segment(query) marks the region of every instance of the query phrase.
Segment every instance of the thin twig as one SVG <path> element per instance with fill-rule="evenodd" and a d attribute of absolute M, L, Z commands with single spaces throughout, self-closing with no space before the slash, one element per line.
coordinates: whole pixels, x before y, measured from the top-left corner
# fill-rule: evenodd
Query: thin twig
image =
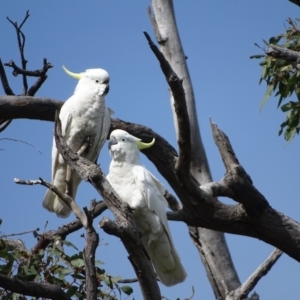
<path fill-rule="evenodd" d="M 85 228 L 87 227 L 87 218 L 86 216 L 73 199 L 68 195 L 62 192 L 55 186 L 45 181 L 41 178 L 38 179 L 40 180 L 24 180 L 16 178 L 15 177 L 14 182 L 18 184 L 30 185 L 34 185 L 39 184 L 45 186 L 58 196 L 64 203 L 70 207 L 73 212 L 80 220 Z"/>
<path fill-rule="evenodd" d="M 0 119 L 0 132 L 4 131 L 9 124 L 11 123 L 12 119 L 8 120 L 6 120 Z"/>
<path fill-rule="evenodd" d="M 122 284 L 129 283 L 133 283 L 138 282 L 138 279 L 137 278 L 133 278 L 131 279 L 121 279 L 117 282 L 120 283 L 124 283 Z"/>
<path fill-rule="evenodd" d="M 22 235 L 27 234 L 39 231 L 41 229 L 37 228 L 34 230 L 32 230 L 19 233 L 8 234 L 6 235 L 2 235 L 1 238 L 6 238 L 8 237 Z"/>
<path fill-rule="evenodd" d="M 39 77 L 44 76 L 48 69 L 52 68 L 54 66 L 50 63 L 47 63 L 47 61 L 48 60 L 44 59 L 44 63 L 42 69 L 38 70 L 31 71 L 24 69 L 20 68 L 15 64 L 14 60 L 11 60 L 7 63 L 5 63 L 2 65 L 13 68 L 13 74 L 16 78 L 19 75 L 24 75 L 32 77 Z"/>
<path fill-rule="evenodd" d="M 0 60 L 0 77 L 1 81 L 4 91 L 6 94 L 7 95 L 15 95 L 11 88 L 10 87 L 9 83 L 8 82 L 5 70 L 2 63 L 1 58 Z"/>
<path fill-rule="evenodd" d="M 239 288 L 231 293 L 235 296 L 231 299 L 240 300 L 245 299 L 245 298 L 255 287 L 261 278 L 266 275 L 271 269 L 283 253 L 282 251 L 278 249 L 274 249 L 267 259 L 254 271 L 251 275 Z"/>
<path fill-rule="evenodd" d="M 18 178 L 14 178 L 14 182 L 17 184 L 28 185 L 32 185 L 41 184 L 41 180 L 23 180 Z"/>
<path fill-rule="evenodd" d="M 32 147 L 38 152 L 41 154 L 43 153 L 38 149 L 38 148 L 27 142 L 21 140 L 9 138 L 0 138 L 0 140 L 7 140 L 11 141 L 20 142 Z M 1 128 L 2 124 L 0 127 L 0 131 L 1 133 Z M 9 122 L 12 120 L 8 120 Z"/>
<path fill-rule="evenodd" d="M 13 25 L 16 31 L 17 35 L 18 44 L 21 58 L 22 69 L 25 70 L 26 70 L 27 60 L 25 59 L 24 52 L 24 48 L 26 39 L 24 34 L 21 30 L 22 26 L 24 25 L 26 21 L 29 17 L 29 10 L 27 10 L 26 14 L 23 20 L 20 25 L 19 27 L 17 23 L 18 22 L 14 22 L 9 18 L 7 16 L 8 21 Z M 23 91 L 23 95 L 26 95 L 28 90 L 28 86 L 27 79 L 26 75 L 23 75 L 23 87 L 24 87 Z"/>

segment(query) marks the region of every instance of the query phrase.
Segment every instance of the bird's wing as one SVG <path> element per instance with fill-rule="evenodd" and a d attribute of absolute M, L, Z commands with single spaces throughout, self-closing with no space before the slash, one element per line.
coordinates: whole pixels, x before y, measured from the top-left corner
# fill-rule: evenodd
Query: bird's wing
<path fill-rule="evenodd" d="M 180 261 L 180 259 L 174 245 L 170 231 L 164 207 L 164 188 L 160 182 L 147 170 L 141 166 L 136 166 L 133 171 L 136 183 L 145 198 L 149 208 L 158 217 L 160 222 L 163 226 L 164 230 L 156 232 L 156 228 L 152 228 L 152 234 L 145 234 L 142 238 L 143 243 L 149 255 L 158 276 L 162 282 L 167 286 L 171 286 L 184 281 L 187 275 Z M 155 225 L 154 221 L 151 225 Z"/>
<path fill-rule="evenodd" d="M 69 102 L 65 102 L 65 103 L 61 109 L 59 116 L 61 123 L 62 130 L 62 134 L 65 140 L 68 138 L 71 125 L 72 121 L 72 116 L 66 107 L 68 103 Z M 56 146 L 55 138 L 53 138 L 52 151 L 52 179 L 54 179 L 57 168 L 58 161 L 59 159 L 59 153 Z"/>
<path fill-rule="evenodd" d="M 111 121 L 110 122 L 110 117 L 112 112 L 109 108 L 105 107 L 105 111 L 102 123 L 102 127 L 99 131 L 101 132 L 97 141 L 94 141 L 95 144 L 93 148 L 94 150 L 92 154 L 91 152 L 90 160 L 95 163 L 96 163 L 101 150 L 107 138 L 109 132 Z"/>
<path fill-rule="evenodd" d="M 140 190 L 145 199 L 148 206 L 149 210 L 153 211 L 158 217 L 167 232 L 170 239 L 172 242 L 172 239 L 167 220 L 165 208 L 166 202 L 165 198 L 163 197 L 165 189 L 161 183 L 145 168 L 142 166 L 136 166 L 133 168 L 133 172 L 136 184 Z"/>

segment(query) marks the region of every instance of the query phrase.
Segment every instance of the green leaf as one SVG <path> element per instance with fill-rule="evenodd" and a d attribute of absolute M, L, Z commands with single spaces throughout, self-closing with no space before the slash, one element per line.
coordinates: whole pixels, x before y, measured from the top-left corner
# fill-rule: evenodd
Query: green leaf
<path fill-rule="evenodd" d="M 71 260 L 70 263 L 73 267 L 75 267 L 80 268 L 84 266 L 85 264 L 83 259 L 78 258 L 78 259 Z"/>
<path fill-rule="evenodd" d="M 79 249 L 72 243 L 68 241 L 65 240 L 61 242 L 67 246 L 72 247 L 76 250 L 79 251 Z"/>
<path fill-rule="evenodd" d="M 78 273 L 73 273 L 75 274 L 71 274 L 72 277 L 80 280 L 85 280 L 85 276 L 82 275 Z"/>
<path fill-rule="evenodd" d="M 265 64 L 262 69 L 262 74 L 261 78 L 264 79 L 267 77 L 268 73 L 268 68 Z"/>
<path fill-rule="evenodd" d="M 261 102 L 260 106 L 260 110 L 261 110 L 271 95 L 273 91 L 273 86 L 274 88 L 273 84 L 269 84 L 264 96 L 263 100 Z"/>
<path fill-rule="evenodd" d="M 116 277 L 111 277 L 111 279 L 113 283 L 117 283 L 118 281 L 122 279 L 121 276 L 114 276 Z"/>
<path fill-rule="evenodd" d="M 77 286 L 71 286 L 68 290 L 66 294 L 67 294 L 67 296 L 71 297 L 77 292 L 78 288 Z"/>
<path fill-rule="evenodd" d="M 272 44 L 277 44 L 280 40 L 282 37 L 283 36 L 278 36 L 276 37 L 272 37 L 269 39 L 269 43 Z"/>
<path fill-rule="evenodd" d="M 33 230 L 33 234 L 34 238 L 37 238 L 39 235 L 36 229 L 34 232 Z"/>
<path fill-rule="evenodd" d="M 249 57 L 251 58 L 249 59 L 258 59 L 263 58 L 266 56 L 264 55 L 253 55 Z"/>
<path fill-rule="evenodd" d="M 108 287 L 112 289 L 113 287 L 113 283 L 110 276 L 109 276 L 105 274 L 104 274 L 100 276 L 101 278 Z"/>
<path fill-rule="evenodd" d="M 3 253 L 3 251 L 0 251 L 3 254 L 0 256 L 5 258 L 7 263 L 3 265 L 0 265 L 0 274 L 8 276 L 11 274 L 12 270 L 13 264 L 15 260 L 12 254 L 10 253 Z"/>
<path fill-rule="evenodd" d="M 292 109 L 291 103 L 286 103 L 288 104 L 285 104 L 281 106 L 281 110 L 284 112 L 286 112 Z"/>
<path fill-rule="evenodd" d="M 100 260 L 96 260 L 95 263 L 95 265 L 101 265 L 105 263 Z"/>
<path fill-rule="evenodd" d="M 126 295 L 131 295 L 133 293 L 133 289 L 129 286 L 122 286 L 121 289 Z"/>

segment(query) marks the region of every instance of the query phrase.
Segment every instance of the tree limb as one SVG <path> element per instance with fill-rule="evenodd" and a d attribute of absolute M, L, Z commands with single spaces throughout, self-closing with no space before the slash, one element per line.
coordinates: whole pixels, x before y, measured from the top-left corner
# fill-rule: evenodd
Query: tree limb
<path fill-rule="evenodd" d="M 14 27 L 16 31 L 18 43 L 18 47 L 20 52 L 21 59 L 22 69 L 26 70 L 27 60 L 25 59 L 24 52 L 25 40 L 26 42 L 25 36 L 21 30 L 22 26 L 24 25 L 26 21 L 29 17 L 29 10 L 27 10 L 26 14 L 23 20 L 19 26 L 18 26 L 17 22 L 13 22 L 10 18 L 7 17 L 7 19 Z M 27 78 L 25 74 L 23 74 L 23 95 L 26 95 L 28 90 L 28 87 Z"/>
<path fill-rule="evenodd" d="M 9 83 L 8 82 L 5 70 L 2 63 L 1 58 L 0 60 L 0 77 L 1 81 L 4 91 L 6 94 L 7 95 L 15 95 L 11 88 L 10 87 Z"/>
<path fill-rule="evenodd" d="M 268 51 L 266 51 L 266 53 L 267 55 L 277 59 L 284 59 L 282 60 L 290 61 L 295 68 L 299 70 L 300 70 L 300 56 L 299 52 L 298 52 L 285 48 L 274 45 L 270 45 Z"/>
<path fill-rule="evenodd" d="M 153 15 L 150 15 L 157 40 L 160 46 L 160 50 L 168 61 L 174 71 L 182 81 L 182 85 L 184 92 L 184 103 L 180 105 L 185 105 L 188 113 L 187 117 L 181 121 L 175 106 L 180 98 L 175 96 L 170 85 L 172 91 L 170 99 L 176 132 L 178 140 L 180 135 L 180 128 L 186 124 L 190 127 L 190 153 L 191 159 L 188 167 L 191 174 L 190 178 L 195 178 L 199 184 L 204 184 L 213 180 L 210 171 L 206 154 L 201 138 L 196 106 L 196 101 L 190 76 L 187 63 L 187 58 L 182 46 L 177 26 L 173 2 L 172 0 L 151 0 Z M 198 227 L 200 228 L 189 228 L 193 243 L 195 244 L 205 268 L 216 298 L 225 298 L 224 286 L 229 289 L 234 289 L 241 284 L 232 261 L 229 250 L 226 243 L 224 233 L 218 232 Z M 194 197 L 198 198 L 198 201 L 205 201 L 203 195 L 199 197 L 199 192 L 195 187 L 191 186 L 191 190 L 196 193 Z M 211 198 L 209 202 L 217 201 L 217 199 Z M 194 212 L 199 211 L 192 208 Z M 193 198 L 188 201 L 193 202 Z M 181 201 L 184 198 L 180 197 Z"/>
<path fill-rule="evenodd" d="M 49 244 L 55 240 L 55 237 L 59 237 L 63 240 L 70 234 L 76 231 L 77 231 L 83 227 L 82 223 L 78 220 L 75 220 L 61 227 L 54 231 L 55 230 L 50 230 L 40 235 L 39 239 L 37 243 L 33 248 L 33 253 L 38 253 L 40 249 L 45 249 Z M 95 218 L 102 214 L 107 208 L 107 207 L 104 201 L 98 201 L 90 212 L 92 214 L 93 218 Z"/>
<path fill-rule="evenodd" d="M 20 68 L 15 64 L 13 60 L 8 63 L 3 64 L 13 68 L 13 75 L 16 76 L 21 73 L 23 80 L 23 91 L 22 95 L 33 96 L 40 88 L 47 78 L 46 72 L 54 66 L 50 63 L 48 63 L 46 58 L 43 59 L 43 66 L 41 70 L 33 71 L 28 71 L 26 68 L 28 62 L 25 58 L 24 51 L 25 43 L 26 39 L 24 34 L 21 29 L 24 24 L 29 17 L 29 11 L 27 11 L 25 16 L 23 20 L 19 26 L 18 26 L 17 22 L 13 22 L 8 16 L 7 19 L 14 27 L 16 31 L 17 36 L 18 46 L 21 58 L 21 63 L 22 67 Z M 0 61 L 0 77 L 2 85 L 6 94 L 9 95 L 15 95 L 9 85 L 1 60 Z M 7 115 L 4 119 L 0 119 L 0 132 L 4 130 L 10 124 L 11 120 L 10 120 Z M 28 91 L 28 88 L 27 76 L 34 76 L 38 78 Z"/>
<path fill-rule="evenodd" d="M 251 275 L 239 288 L 234 291 L 230 292 L 226 300 L 243 300 L 255 287 L 261 278 L 266 275 L 271 269 L 280 257 L 282 255 L 282 251 L 278 249 L 274 249 L 272 253 L 270 255 Z"/>
<path fill-rule="evenodd" d="M 67 296 L 59 286 L 50 284 L 39 283 L 31 282 L 24 280 L 16 278 L 11 278 L 0 274 L 0 286 L 5 289 L 24 295 L 32 296 L 33 297 L 54 299 L 55 300 L 71 300 L 71 298 Z"/>
<path fill-rule="evenodd" d="M 300 1 L 298 0 L 288 0 L 298 6 L 300 6 Z"/>
<path fill-rule="evenodd" d="M 184 88 L 183 90 L 182 82 L 173 70 L 169 63 L 153 42 L 147 32 L 143 32 L 148 42 L 151 49 L 155 55 L 159 62 L 168 84 L 170 86 L 173 98 L 174 98 L 174 106 L 177 117 L 178 125 L 178 136 L 179 156 L 176 163 L 175 168 L 177 175 L 181 180 L 180 181 L 189 189 L 193 190 L 195 187 L 192 183 L 190 171 L 191 155 L 191 138 L 189 121 L 185 98 Z"/>

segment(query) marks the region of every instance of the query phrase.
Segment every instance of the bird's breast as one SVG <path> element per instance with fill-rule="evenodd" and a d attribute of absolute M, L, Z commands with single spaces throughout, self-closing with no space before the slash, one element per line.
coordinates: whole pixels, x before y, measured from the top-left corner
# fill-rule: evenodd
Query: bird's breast
<path fill-rule="evenodd" d="M 123 202 L 127 203 L 131 208 L 136 209 L 146 206 L 146 203 L 141 191 L 138 187 L 135 180 L 133 173 L 129 170 L 121 168 L 117 168 L 119 169 L 114 171 L 110 170 L 109 182 L 117 193 Z"/>

